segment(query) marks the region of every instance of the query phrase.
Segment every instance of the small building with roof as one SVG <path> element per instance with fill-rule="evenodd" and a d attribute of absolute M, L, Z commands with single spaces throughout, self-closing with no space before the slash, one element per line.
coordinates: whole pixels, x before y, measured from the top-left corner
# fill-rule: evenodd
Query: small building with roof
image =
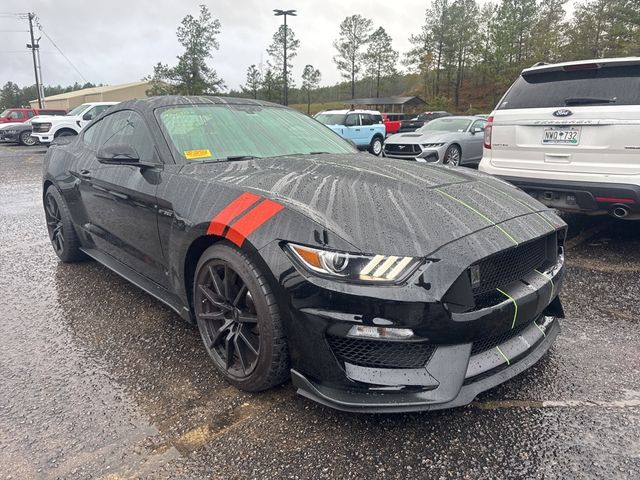
<path fill-rule="evenodd" d="M 344 104 L 353 108 L 363 108 L 377 110 L 388 113 L 415 113 L 424 110 L 427 104 L 424 100 L 417 96 L 389 96 L 391 97 L 365 98 L 353 99 L 344 101 Z"/>
<path fill-rule="evenodd" d="M 147 81 L 141 81 L 125 84 L 93 87 L 45 97 L 44 102 L 47 109 L 61 109 L 70 110 L 81 104 L 92 102 L 122 101 L 147 97 L 146 92 L 151 86 L 151 82 Z M 30 101 L 31 108 L 38 108 L 38 99 Z"/>

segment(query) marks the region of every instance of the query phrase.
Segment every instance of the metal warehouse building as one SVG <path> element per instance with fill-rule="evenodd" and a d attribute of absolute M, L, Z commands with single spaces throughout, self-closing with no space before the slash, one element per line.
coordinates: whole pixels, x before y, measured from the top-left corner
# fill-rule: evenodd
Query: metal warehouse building
<path fill-rule="evenodd" d="M 45 97 L 44 101 L 47 109 L 63 109 L 70 110 L 81 104 L 91 102 L 123 101 L 133 99 L 147 97 L 146 92 L 150 87 L 150 81 L 141 81 L 132 83 L 108 86 L 103 86 L 83 89 L 56 95 Z M 30 101 L 31 108 L 39 108 L 37 99 Z"/>
<path fill-rule="evenodd" d="M 344 101 L 345 105 L 351 106 L 351 108 L 359 107 L 360 108 L 369 108 L 390 113 L 412 113 L 424 110 L 427 104 L 424 100 L 417 96 L 394 96 L 390 97 L 352 99 Z"/>

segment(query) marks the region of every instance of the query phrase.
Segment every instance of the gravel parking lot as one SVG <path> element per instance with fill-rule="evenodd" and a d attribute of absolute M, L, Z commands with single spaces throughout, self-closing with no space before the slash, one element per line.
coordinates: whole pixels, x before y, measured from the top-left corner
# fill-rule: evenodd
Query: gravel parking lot
<path fill-rule="evenodd" d="M 291 384 L 260 394 L 245 394 L 226 384 L 211 366 L 196 329 L 183 322 L 173 311 L 95 262 L 67 265 L 60 263 L 49 245 L 41 203 L 40 177 L 44 148 L 0 146 L 0 344 L 0 477 L 5 478 L 368 478 L 640 478 L 640 222 L 617 222 L 609 218 L 564 217 L 570 226 L 567 276 L 563 296 L 567 319 L 562 323 L 563 332 L 549 354 L 528 372 L 478 398 L 473 405 L 449 411 L 400 415 L 357 415 L 332 411 L 297 396 Z"/>

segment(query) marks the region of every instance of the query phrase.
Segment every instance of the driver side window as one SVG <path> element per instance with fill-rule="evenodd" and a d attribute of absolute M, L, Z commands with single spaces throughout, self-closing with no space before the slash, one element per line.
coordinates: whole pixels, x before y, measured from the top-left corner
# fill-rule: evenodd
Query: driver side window
<path fill-rule="evenodd" d="M 95 152 L 104 146 L 115 145 L 127 145 L 132 147 L 138 155 L 141 162 L 150 163 L 159 163 L 159 158 L 155 152 L 154 143 L 150 132 L 143 118 L 136 112 L 129 110 L 122 110 L 114 113 L 105 117 L 83 132 L 83 142 Z"/>
<path fill-rule="evenodd" d="M 155 153 L 154 142 L 150 132 L 143 118 L 137 112 L 129 110 L 122 110 L 108 116 L 99 123 L 106 124 L 106 132 L 102 135 L 100 147 L 112 145 L 127 145 L 133 148 L 138 155 L 141 162 L 150 163 L 158 163 L 159 161 Z"/>

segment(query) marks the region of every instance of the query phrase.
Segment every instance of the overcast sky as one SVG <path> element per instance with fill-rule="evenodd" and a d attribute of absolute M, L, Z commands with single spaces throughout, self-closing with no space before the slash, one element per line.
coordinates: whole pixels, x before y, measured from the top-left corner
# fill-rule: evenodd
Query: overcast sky
<path fill-rule="evenodd" d="M 221 22 L 220 48 L 210 62 L 231 89 L 244 83 L 247 66 L 267 61 L 266 48 L 283 18 L 273 16 L 273 8 L 298 9 L 298 16 L 288 20 L 301 44 L 294 62 L 294 74 L 298 85 L 303 66 L 310 63 L 322 71 L 322 85 L 335 83 L 340 77 L 332 61 L 335 51 L 332 44 L 338 33 L 340 22 L 348 15 L 359 13 L 372 19 L 375 27 L 383 26 L 393 38 L 395 49 L 402 53 L 410 48 L 408 35 L 418 32 L 424 21 L 424 11 L 431 2 L 423 0 L 225 0 L 31 0 L 13 1 L 3 0 L 0 4 L 0 85 L 10 80 L 23 86 L 35 83 L 30 52 L 24 47 L 29 40 L 28 22 L 1 15 L 29 11 L 36 13 L 44 30 L 77 68 L 82 75 L 75 71 L 45 36 L 41 41 L 41 53 L 44 83 L 68 85 L 86 80 L 95 83 L 113 84 L 134 82 L 151 73 L 154 64 L 159 61 L 173 65 L 181 49 L 174 33 L 183 16 L 189 13 L 197 15 L 198 4 L 205 3 Z"/>

